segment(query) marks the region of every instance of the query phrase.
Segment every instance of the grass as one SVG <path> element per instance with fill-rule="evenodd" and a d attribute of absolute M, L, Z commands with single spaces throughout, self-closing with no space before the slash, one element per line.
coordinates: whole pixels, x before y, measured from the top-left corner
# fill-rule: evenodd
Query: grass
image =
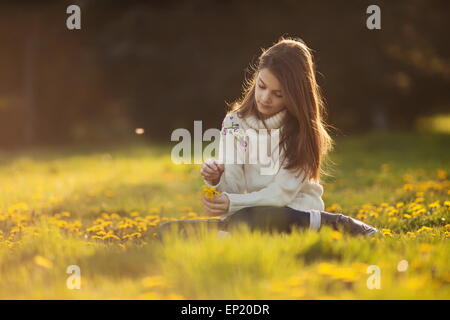
<path fill-rule="evenodd" d="M 205 231 L 201 236 L 187 239 L 172 237 L 163 245 L 154 239 L 155 228 L 163 221 L 204 216 L 200 202 L 202 182 L 199 175 L 199 165 L 173 165 L 170 158 L 170 146 L 131 145 L 113 148 L 39 149 L 0 154 L 0 299 L 450 299 L 449 197 L 450 135 L 425 133 L 371 133 L 364 136 L 338 138 L 331 158 L 335 163 L 331 177 L 323 177 L 326 211 L 346 213 L 382 229 L 383 234 L 373 238 L 352 237 L 327 228 L 317 232 L 298 230 L 291 234 L 270 235 L 250 232 L 245 229 L 229 238 L 219 239 L 215 233 Z M 80 267 L 81 289 L 69 289 L 67 268 L 72 264 Z M 375 275 L 367 271 L 370 265 L 380 271 L 380 288 L 369 289 L 367 283 L 376 283 Z"/>

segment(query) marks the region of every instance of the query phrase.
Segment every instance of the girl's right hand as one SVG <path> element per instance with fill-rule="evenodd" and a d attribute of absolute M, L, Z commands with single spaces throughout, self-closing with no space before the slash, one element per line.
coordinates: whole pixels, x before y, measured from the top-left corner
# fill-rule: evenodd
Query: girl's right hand
<path fill-rule="evenodd" d="M 200 172 L 203 179 L 213 186 L 218 184 L 222 175 L 224 171 L 224 165 L 218 163 L 214 160 L 206 160 L 202 165 Z"/>

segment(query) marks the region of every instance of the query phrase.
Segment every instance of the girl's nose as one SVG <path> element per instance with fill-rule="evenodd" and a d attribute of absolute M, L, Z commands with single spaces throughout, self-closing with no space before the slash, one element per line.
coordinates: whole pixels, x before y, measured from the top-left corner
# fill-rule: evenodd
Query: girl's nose
<path fill-rule="evenodd" d="M 262 97 L 261 102 L 265 105 L 270 105 L 270 95 L 268 94 L 262 94 Z"/>

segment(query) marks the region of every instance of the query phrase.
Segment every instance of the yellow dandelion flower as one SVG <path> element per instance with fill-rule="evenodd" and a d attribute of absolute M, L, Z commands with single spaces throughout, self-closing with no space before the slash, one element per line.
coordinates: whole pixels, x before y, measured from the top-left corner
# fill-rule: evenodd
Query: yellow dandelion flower
<path fill-rule="evenodd" d="M 318 273 L 321 274 L 326 275 L 330 275 L 334 274 L 336 267 L 335 265 L 328 263 L 324 262 L 320 262 L 318 266 Z"/>
<path fill-rule="evenodd" d="M 216 188 L 208 186 L 204 185 L 206 186 L 203 186 L 203 190 L 205 197 L 211 199 L 216 195 L 220 195 L 220 192 L 217 191 Z"/>
<path fill-rule="evenodd" d="M 358 217 L 356 218 L 360 220 L 364 220 L 368 217 L 363 213 L 358 213 L 356 217 Z"/>
<path fill-rule="evenodd" d="M 426 200 L 422 197 L 419 197 L 415 199 L 416 204 L 417 203 L 421 203 L 425 201 Z"/>
<path fill-rule="evenodd" d="M 112 213 L 110 216 L 111 219 L 116 220 L 120 219 L 120 215 L 119 215 L 116 213 Z"/>
<path fill-rule="evenodd" d="M 421 215 L 425 213 L 426 213 L 426 209 L 422 208 L 422 209 L 417 210 L 413 212 L 413 216 L 415 217 L 419 215 Z"/>
<path fill-rule="evenodd" d="M 400 208 L 404 206 L 404 202 L 398 202 L 396 205 L 397 208 Z"/>
<path fill-rule="evenodd" d="M 112 239 L 119 240 L 121 239 L 117 236 L 113 234 L 108 234 L 102 237 L 104 238 L 101 239 L 105 240 Z"/>
<path fill-rule="evenodd" d="M 429 208 L 439 208 L 440 206 L 440 202 L 438 199 L 437 201 L 433 202 L 427 206 L 429 206 Z"/>
<path fill-rule="evenodd" d="M 412 217 L 412 216 L 408 214 L 404 214 L 403 217 L 407 219 L 413 218 Z"/>
<path fill-rule="evenodd" d="M 406 185 L 405 183 L 403 187 L 404 191 L 409 191 L 413 190 L 413 185 L 408 183 Z"/>
<path fill-rule="evenodd" d="M 53 267 L 53 263 L 49 260 L 48 259 L 43 257 L 39 255 L 38 255 L 34 257 L 34 263 L 39 266 L 49 269 L 51 269 Z"/>
<path fill-rule="evenodd" d="M 342 237 L 342 233 L 338 231 L 334 230 L 331 233 L 331 238 L 334 240 L 340 240 Z"/>
<path fill-rule="evenodd" d="M 192 212 L 188 212 L 187 217 L 189 217 L 193 218 L 198 216 L 199 215 L 195 212 L 191 211 Z"/>
<path fill-rule="evenodd" d="M 418 231 L 417 229 L 417 233 L 420 233 L 426 231 L 432 231 L 433 229 L 429 227 L 425 226 L 421 227 Z"/>
<path fill-rule="evenodd" d="M 438 179 L 443 180 L 445 180 L 447 178 L 447 174 L 446 170 L 440 169 L 438 170 L 437 171 L 437 175 Z"/>

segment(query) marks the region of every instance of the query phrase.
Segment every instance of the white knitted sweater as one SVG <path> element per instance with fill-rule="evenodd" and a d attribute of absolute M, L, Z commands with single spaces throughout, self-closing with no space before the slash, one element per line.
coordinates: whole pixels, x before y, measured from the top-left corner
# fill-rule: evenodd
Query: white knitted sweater
<path fill-rule="evenodd" d="M 299 176 L 293 172 L 285 169 L 280 165 L 276 174 L 262 176 L 260 164 L 227 164 L 223 159 L 223 155 L 219 155 L 219 162 L 224 163 L 224 171 L 218 184 L 214 186 L 204 181 L 208 185 L 214 187 L 223 194 L 227 195 L 230 201 L 229 212 L 230 214 L 242 208 L 254 206 L 274 206 L 281 207 L 286 206 L 298 210 L 311 212 L 311 229 L 318 229 L 320 225 L 320 211 L 324 211 L 324 203 L 322 199 L 323 187 L 319 183 L 306 180 L 302 183 L 303 174 Z M 235 112 L 227 114 L 223 121 L 222 126 L 220 144 L 220 151 L 227 135 L 231 134 L 241 143 L 236 143 L 234 149 L 238 158 L 244 159 L 250 148 L 251 140 L 242 141 L 242 132 L 250 128 L 256 130 L 265 128 L 263 122 L 253 115 L 242 119 Z M 265 120 L 268 129 L 281 129 L 283 118 L 286 114 L 287 110 L 283 110 Z M 277 148 L 268 153 L 274 162 L 283 158 L 282 151 Z"/>

